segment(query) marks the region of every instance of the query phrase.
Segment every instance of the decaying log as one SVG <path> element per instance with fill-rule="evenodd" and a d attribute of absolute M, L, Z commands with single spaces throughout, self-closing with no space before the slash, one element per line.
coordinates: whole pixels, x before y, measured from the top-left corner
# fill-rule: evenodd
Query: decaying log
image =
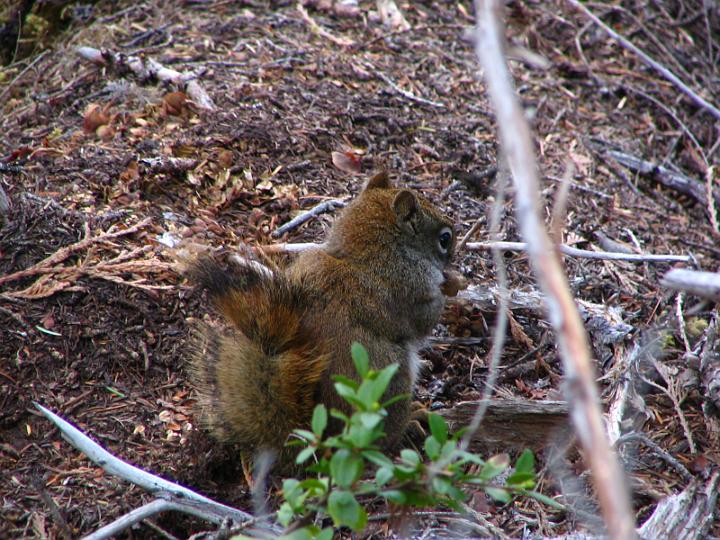
<path fill-rule="evenodd" d="M 571 432 L 568 403 L 564 401 L 539 401 L 512 399 L 495 399 L 487 402 L 487 409 L 483 422 L 475 434 L 471 448 L 476 449 L 487 444 L 502 444 L 504 449 L 509 446 L 540 448 L 547 444 L 549 436 L 556 436 Z M 479 405 L 479 401 L 467 401 L 454 404 L 453 408 L 436 411 L 450 423 L 451 429 L 457 430 L 468 425 Z"/>

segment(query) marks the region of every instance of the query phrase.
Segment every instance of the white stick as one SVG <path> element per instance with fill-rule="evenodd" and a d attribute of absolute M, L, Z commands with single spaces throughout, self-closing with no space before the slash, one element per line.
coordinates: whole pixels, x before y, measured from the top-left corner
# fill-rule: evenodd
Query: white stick
<path fill-rule="evenodd" d="M 165 491 L 180 497 L 204 503 L 222 510 L 230 517 L 239 522 L 252 519 L 251 515 L 203 496 L 185 487 L 154 475 L 145 471 L 118 458 L 93 441 L 81 431 L 71 424 L 38 403 L 33 404 L 60 430 L 62 435 L 69 443 L 82 452 L 92 461 L 100 466 L 109 473 L 135 484 L 152 493 Z"/>

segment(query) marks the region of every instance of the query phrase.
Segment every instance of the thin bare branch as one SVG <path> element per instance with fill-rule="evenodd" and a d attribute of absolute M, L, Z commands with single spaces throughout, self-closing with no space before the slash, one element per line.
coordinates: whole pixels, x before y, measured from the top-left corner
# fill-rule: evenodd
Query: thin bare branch
<path fill-rule="evenodd" d="M 601 509 L 610 536 L 615 539 L 637 539 L 632 510 L 624 476 L 617 460 L 612 452 L 604 429 L 587 336 L 570 292 L 565 274 L 540 217 L 538 204 L 540 200 L 538 174 L 530 131 L 523 112 L 518 103 L 501 48 L 501 32 L 499 22 L 500 2 L 475 0 L 477 25 L 475 36 L 475 51 L 483 66 L 491 100 L 494 106 L 502 144 L 512 172 L 516 194 L 516 214 L 528 251 L 532 268 L 545 295 L 549 318 L 556 331 L 567 382 L 566 389 L 571 404 L 572 416 L 578 437 L 586 453 L 596 486 Z"/>

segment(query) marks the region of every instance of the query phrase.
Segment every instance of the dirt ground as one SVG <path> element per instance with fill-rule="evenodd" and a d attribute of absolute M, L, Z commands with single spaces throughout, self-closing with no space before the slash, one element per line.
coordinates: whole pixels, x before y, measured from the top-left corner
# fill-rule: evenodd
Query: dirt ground
<path fill-rule="evenodd" d="M 390 31 L 373 15 L 374 3 L 362 2 L 358 14 L 347 16 L 309 6 L 304 20 L 294 2 L 227 1 L 135 2 L 99 2 L 86 19 L 78 16 L 49 46 L 7 66 L 0 81 L 0 184 L 10 202 L 0 220 L 0 538 L 70 538 L 89 533 L 151 499 L 147 493 L 107 474 L 70 446 L 31 405 L 36 400 L 71 421 L 111 451 L 134 464 L 227 503 L 252 510 L 237 462 L 198 432 L 183 356 L 189 319 L 212 312 L 206 302 L 174 270 L 171 243 L 180 240 L 214 247 L 268 244 L 275 228 L 321 201 L 357 194 L 366 175 L 385 168 L 398 183 L 419 189 L 451 215 L 461 236 L 479 219 L 484 220 L 474 240 L 486 240 L 497 146 L 494 118 L 466 30 L 473 22 L 470 2 L 401 2 L 411 30 Z M 708 167 L 719 163 L 720 123 L 634 54 L 620 46 L 568 2 L 509 2 L 507 20 L 512 72 L 535 133 L 548 217 L 561 179 L 572 166 L 572 182 L 563 231 L 564 243 L 587 249 L 609 248 L 605 238 L 651 254 L 693 254 L 700 268 L 716 272 L 720 264 L 720 239 L 705 201 L 663 186 L 655 173 L 640 175 L 607 156 L 610 148 L 686 175 L 704 187 Z M 708 427 L 701 386 L 679 383 L 689 364 L 683 334 L 694 351 L 715 313 L 713 306 L 688 295 L 678 311 L 677 296 L 659 284 L 670 263 L 635 264 L 565 257 L 566 270 L 577 298 L 617 308 L 635 330 L 628 340 L 649 345 L 672 377 L 646 389 L 642 432 L 699 476 L 720 464 L 718 434 Z M 653 57 L 711 103 L 720 104 L 720 10 L 695 1 L 590 3 L 602 20 Z M 494 315 L 469 305 L 453 305 L 437 329 L 438 340 L 422 354 L 429 361 L 417 397 L 437 408 L 478 397 L 487 373 L 486 363 Z M 514 369 L 501 376 L 498 394 L 529 399 L 558 399 L 563 372 L 548 324 L 533 313 L 517 311 L 502 362 Z M 150 57 L 177 71 L 193 72 L 216 106 L 212 112 L 185 104 L 172 88 L 124 70 L 97 66 L 75 53 L 79 45 Z M 483 499 L 478 503 L 488 520 L 512 536 L 551 536 L 593 526 L 582 514 L 561 514 L 525 500 L 503 508 Z M 630 469 L 638 521 L 646 519 L 663 496 L 681 491 L 687 482 L 643 446 Z M 454 264 L 475 286 L 494 283 L 491 253 L 462 251 Z M 534 281 L 523 253 L 508 253 L 505 259 L 512 288 L 529 288 Z M 325 214 L 283 236 L 284 242 L 320 241 L 333 215 Z M 200 521 L 163 515 L 153 525 L 183 538 L 210 526 Z M 540 450 L 541 491 L 553 497 L 564 491 Z M 597 369 L 606 403 L 617 388 L 619 375 L 599 360 Z M 502 229 L 504 240 L 521 241 L 509 201 Z M 162 538 L 152 524 L 127 532 L 130 537 Z M 570 451 L 567 466 L 585 482 L 583 460 Z M 676 407 L 663 388 L 682 388 L 682 402 Z M 590 485 L 581 485 L 587 512 L 594 513 Z M 340 152 L 361 174 L 348 173 L 332 152 Z M 367 532 L 375 537 L 394 534 L 377 522 Z"/>

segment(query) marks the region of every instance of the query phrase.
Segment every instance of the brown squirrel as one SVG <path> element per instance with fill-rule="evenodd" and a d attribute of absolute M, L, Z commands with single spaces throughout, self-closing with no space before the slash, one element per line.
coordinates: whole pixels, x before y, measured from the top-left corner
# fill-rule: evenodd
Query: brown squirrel
<path fill-rule="evenodd" d="M 215 305 L 232 326 L 232 334 L 222 335 L 207 325 L 200 326 L 192 355 L 191 372 L 197 391 L 203 421 L 218 440 L 239 444 L 242 452 L 250 455 L 262 449 L 282 453 L 287 438 L 294 428 L 306 427 L 318 402 L 350 414 L 349 406 L 336 394 L 331 376 L 338 375 L 358 379 L 350 353 L 352 342 L 357 341 L 367 349 L 372 369 L 380 369 L 392 363 L 400 364 L 384 398 L 400 394 L 411 394 L 417 377 L 419 359 L 417 353 L 441 315 L 445 300 L 444 293 L 453 294 L 455 276 L 448 278 L 445 269 L 453 253 L 455 238 L 452 223 L 424 198 L 409 189 L 393 189 L 386 173 L 380 173 L 369 180 L 361 194 L 340 214 L 322 247 L 304 252 L 283 272 L 272 272 L 257 264 L 241 264 L 230 272 L 208 257 L 200 258 L 190 265 L 188 276 L 206 288 Z M 410 401 L 402 399 L 389 407 L 385 425 L 387 448 L 397 445 L 410 419 Z"/>

